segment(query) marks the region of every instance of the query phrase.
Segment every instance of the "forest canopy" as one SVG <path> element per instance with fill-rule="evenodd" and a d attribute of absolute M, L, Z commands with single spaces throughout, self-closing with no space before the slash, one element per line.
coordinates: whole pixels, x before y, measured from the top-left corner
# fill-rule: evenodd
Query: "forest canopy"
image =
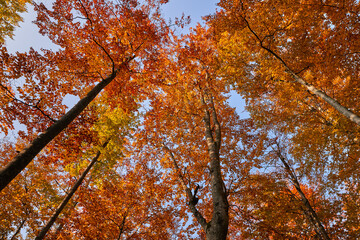
<path fill-rule="evenodd" d="M 360 139 L 360 3 L 356 0 L 219 0 L 217 11 L 203 17 L 204 21 L 189 28 L 189 17 L 183 16 L 169 23 L 163 15 L 167 0 L 55 0 L 50 4 L 39 1 L 0 1 L 0 129 L 1 133 L 0 152 L 0 239 L 293 239 L 360 239 Z M 56 48 L 12 53 L 6 47 L 5 36 L 12 36 L 26 6 L 35 9 L 37 16 L 35 23 L 39 32 L 50 40 Z M 80 99 L 70 110 L 63 100 L 67 95 Z M 246 114 L 240 113 L 234 105 L 245 104 Z M 244 101 L 234 103 L 232 97 L 236 92 Z M 178 29 L 188 28 L 187 33 L 180 34 Z"/>

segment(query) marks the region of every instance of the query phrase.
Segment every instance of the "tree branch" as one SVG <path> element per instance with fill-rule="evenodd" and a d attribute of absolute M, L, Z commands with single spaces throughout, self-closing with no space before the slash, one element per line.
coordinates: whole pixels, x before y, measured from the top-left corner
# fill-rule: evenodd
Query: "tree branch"
<path fill-rule="evenodd" d="M 36 109 L 41 112 L 40 113 L 51 121 L 54 122 L 56 122 L 56 120 L 54 119 L 49 115 L 44 112 L 38 105 L 40 103 L 41 99 L 38 101 L 36 105 L 34 105 L 27 103 L 22 100 L 15 97 L 7 87 L 0 83 L 0 87 L 4 89 L 5 91 L 7 96 L 13 100 L 21 103 L 29 107 L 31 107 Z"/>
<path fill-rule="evenodd" d="M 360 117 L 356 114 L 350 110 L 343 106 L 337 101 L 329 96 L 324 92 L 320 90 L 319 90 L 314 86 L 311 84 L 307 82 L 292 70 L 282 58 L 272 50 L 269 48 L 263 45 L 263 41 L 260 38 L 250 26 L 249 22 L 247 21 L 245 17 L 242 17 L 247 26 L 247 27 L 250 31 L 260 43 L 260 47 L 262 48 L 279 60 L 285 68 L 285 72 L 289 73 L 294 79 L 297 82 L 303 86 L 307 88 L 308 91 L 324 100 L 339 112 L 351 121 L 355 123 L 360 126 Z"/>
<path fill-rule="evenodd" d="M 307 217 L 316 230 L 316 232 L 320 234 L 324 240 L 330 240 L 330 238 L 327 233 L 317 214 L 313 208 L 312 207 L 306 196 L 302 190 L 300 184 L 296 175 L 293 170 L 289 165 L 285 158 L 281 153 L 280 151 L 280 147 L 277 142 L 277 144 L 278 150 L 277 148 L 276 154 L 283 164 L 285 168 L 285 170 L 289 176 L 295 188 L 300 196 L 301 201 L 303 202 L 304 208 L 304 212 Z"/>
<path fill-rule="evenodd" d="M 194 192 L 194 194 L 192 194 L 191 190 L 187 185 L 179 167 L 174 156 L 173 152 L 163 143 L 163 147 L 169 155 L 173 162 L 176 171 L 178 175 L 179 179 L 182 184 L 183 188 L 184 188 L 189 200 L 188 204 L 190 209 L 194 216 L 205 232 L 207 227 L 207 223 L 205 219 L 199 211 L 197 210 L 196 205 L 198 203 L 198 199 L 196 198 L 196 194 L 199 188 L 199 186 L 197 186 Z"/>

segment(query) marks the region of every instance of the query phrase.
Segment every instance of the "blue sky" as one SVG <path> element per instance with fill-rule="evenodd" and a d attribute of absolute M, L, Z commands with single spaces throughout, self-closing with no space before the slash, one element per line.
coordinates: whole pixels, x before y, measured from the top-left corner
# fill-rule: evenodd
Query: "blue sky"
<path fill-rule="evenodd" d="M 218 0 L 170 0 L 165 6 L 163 12 L 165 16 L 165 20 L 166 19 L 177 17 L 181 17 L 181 16 L 183 12 L 185 16 L 190 16 L 192 20 L 190 26 L 194 27 L 199 22 L 203 22 L 201 18 L 203 16 L 205 16 L 214 13 L 216 9 Z"/>
<path fill-rule="evenodd" d="M 24 20 L 16 30 L 13 40 L 7 38 L 6 44 L 8 48 L 9 52 L 14 52 L 18 51 L 20 52 L 27 51 L 31 47 L 39 51 L 42 48 L 51 48 L 51 42 L 45 37 L 41 36 L 38 32 L 36 25 L 32 23 L 36 17 L 36 13 L 33 11 L 32 6 L 28 6 L 28 12 L 22 14 Z M 184 12 L 185 16 L 190 16 L 192 20 L 189 27 L 196 26 L 197 22 L 202 22 L 201 17 L 208 15 L 215 12 L 217 0 L 171 0 L 164 6 L 163 11 L 165 18 L 167 21 L 170 19 L 174 20 L 175 17 L 181 17 Z M 50 7 L 52 0 L 44 0 L 40 1 L 38 0 L 35 2 L 42 2 L 46 5 Z M 187 29 L 186 28 L 182 30 L 182 33 L 186 33 Z"/>

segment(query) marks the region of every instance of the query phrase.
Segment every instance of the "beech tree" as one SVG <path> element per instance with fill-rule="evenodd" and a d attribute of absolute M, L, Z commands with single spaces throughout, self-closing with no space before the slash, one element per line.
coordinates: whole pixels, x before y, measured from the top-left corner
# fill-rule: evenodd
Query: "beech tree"
<path fill-rule="evenodd" d="M 327 87 L 334 90 L 329 84 L 337 79 L 356 79 L 356 70 L 349 61 L 348 56 L 357 62 L 359 55 L 357 50 L 359 46 L 352 41 L 354 31 L 358 26 L 356 22 L 358 5 L 357 1 L 346 1 L 341 5 L 337 3 L 312 1 L 307 2 L 297 1 L 272 2 L 252 1 L 222 1 L 218 4 L 225 9 L 214 18 L 224 23 L 218 26 L 230 31 L 240 31 L 245 33 L 237 36 L 241 38 L 241 44 L 250 48 L 251 53 L 255 53 L 262 64 L 261 67 L 266 75 L 276 81 L 289 75 L 293 80 L 306 88 L 312 94 L 322 99 L 347 118 L 359 125 L 359 116 L 334 98 L 321 89 Z M 262 63 L 268 62 L 275 65 L 266 70 L 267 65 Z M 347 70 L 339 73 L 339 69 Z M 345 23 L 347 27 L 343 29 Z"/>
<path fill-rule="evenodd" d="M 53 215 L 49 220 L 46 225 L 42 228 L 40 232 L 35 239 L 44 239 L 44 238 L 46 234 L 50 229 L 62 211 L 68 203 L 76 191 L 80 186 L 84 180 L 86 176 L 93 166 L 98 160 L 101 154 L 100 150 L 96 155 L 91 161 L 87 167 L 76 182 L 59 206 L 56 211 Z M 104 148 L 108 145 L 108 141 L 104 143 L 102 147 Z"/>
<path fill-rule="evenodd" d="M 293 157 L 293 165 L 296 166 L 297 176 L 301 176 L 327 196 L 330 202 L 328 211 L 333 211 L 333 224 L 328 226 L 330 238 L 337 236 L 341 238 L 356 238 L 358 233 L 351 231 L 346 234 L 341 229 L 343 225 L 340 214 L 341 204 L 342 194 L 349 196 L 350 192 L 340 192 L 339 186 L 353 185 L 358 177 L 356 169 L 358 162 L 358 126 L 350 119 L 323 100 L 313 95 L 314 91 L 305 88 L 298 82 L 300 78 L 324 93 L 355 113 L 360 109 L 355 101 L 358 81 L 358 62 L 357 43 L 353 43 L 358 27 L 356 14 L 359 4 L 354 1 L 345 1 L 340 4 L 334 1 L 278 1 L 274 2 L 250 1 L 221 1 L 220 4 L 224 9 L 210 18 L 216 34 L 220 53 L 223 64 L 223 75 L 246 100 L 249 113 L 259 128 L 268 133 L 278 132 L 287 136 L 288 153 Z M 353 223 L 358 224 L 357 220 Z"/>
<path fill-rule="evenodd" d="M 121 4 L 111 4 L 106 1 L 97 2 L 94 8 L 91 1 L 58 1 L 54 2 L 53 12 L 49 10 L 42 4 L 36 6 L 39 13 L 37 22 L 42 34 L 47 34 L 52 41 L 63 49 L 56 53 L 46 52 L 46 58 L 40 57 L 41 61 L 47 61 L 47 68 L 51 63 L 53 69 L 48 71 L 45 76 L 34 71 L 30 67 L 26 68 L 26 63 L 17 66 L 8 73 L 7 81 L 18 78 L 23 75 L 22 69 L 26 69 L 28 80 L 26 84 L 36 85 L 36 81 L 43 82 L 45 86 L 55 93 L 56 88 L 52 85 L 55 78 L 62 78 L 57 86 L 66 89 L 61 92 L 56 92 L 58 95 L 72 93 L 79 87 L 76 83 L 91 84 L 100 78 L 102 80 L 86 94 L 82 94 L 81 99 L 73 108 L 57 120 L 50 118 L 53 122 L 46 130 L 37 137 L 22 151 L 0 171 L 1 190 L 31 162 L 34 157 L 53 139 L 75 119 L 102 90 L 120 74 L 125 82 L 130 61 L 136 57 L 142 58 L 157 47 L 154 47 L 162 42 L 161 37 L 166 30 L 161 19 L 157 19 L 156 10 L 156 2 L 148 1 L 147 5 L 140 6 L 136 1 L 126 1 Z M 31 106 L 43 113 L 39 105 L 46 105 L 47 101 L 45 96 L 38 97 L 39 92 L 32 90 L 24 90 L 20 90 L 27 98 L 31 98 L 37 104 L 25 104 L 25 108 Z M 8 104 L 12 105 L 16 99 L 10 86 L 10 82 L 6 82 L 1 86 Z M 70 82 L 74 77 L 77 77 L 75 84 L 61 84 L 67 77 Z M 33 66 L 36 59 L 32 59 L 28 56 L 29 65 Z M 4 74 L 8 71 L 5 65 L 3 70 Z M 99 19 L 108 20 L 102 24 Z M 8 54 L 4 53 L 4 58 L 9 58 Z M 59 72 L 68 74 L 57 75 Z M 11 71 L 20 71 L 15 74 Z M 85 22 L 78 21 L 82 18 Z M 8 65 L 14 64 L 13 60 Z M 76 12 L 74 17 L 72 10 Z M 79 67 L 74 71 L 75 66 Z M 50 86 L 45 83 L 49 82 Z M 21 56 L 23 60 L 25 56 Z"/>
<path fill-rule="evenodd" d="M 359 160 L 358 99 L 359 45 L 358 1 L 294 1 L 220 0 L 218 12 L 207 17 L 204 25 L 199 24 L 185 35 L 179 35 L 162 20 L 160 5 L 167 1 L 148 1 L 140 3 L 134 0 L 110 1 L 75 0 L 71 1 L 56 0 L 51 11 L 41 4 L 37 5 L 39 30 L 59 46 L 58 50 L 9 54 L 5 47 L 1 49 L 1 130 L 6 134 L 18 122 L 27 127 L 12 141 L 3 141 L 0 151 L 2 167 L 28 153 L 25 146 L 32 152 L 21 168 L 13 163 L 16 174 L 4 181 L 0 199 L 4 206 L 0 211 L 0 238 L 98 239 L 360 239 L 359 203 L 360 199 L 358 166 Z M 244 98 L 248 116 L 242 117 L 231 102 L 234 89 Z M 68 93 L 83 99 L 68 113 L 62 101 Z M 186 22 L 184 17 L 175 23 L 181 25 Z M 3 170 L 4 177 L 9 170 Z"/>
<path fill-rule="evenodd" d="M 221 132 L 222 132 L 216 107 L 219 101 L 223 102 L 222 90 L 216 92 L 215 88 L 221 88 L 220 84 L 215 87 L 214 83 L 216 76 L 212 68 L 213 60 L 211 60 L 213 49 L 208 44 L 212 41 L 207 40 L 204 30 L 198 27 L 199 34 L 194 33 L 183 39 L 178 39 L 174 36 L 174 44 L 161 52 L 162 56 L 157 64 L 159 71 L 147 74 L 146 78 L 154 84 L 146 86 L 150 101 L 151 110 L 145 113 L 144 118 L 145 129 L 139 132 L 141 137 L 138 141 L 139 147 L 148 149 L 142 155 L 150 164 L 159 164 L 172 181 L 172 185 L 178 186 L 172 191 L 172 195 L 181 197 L 181 209 L 182 213 L 190 211 L 202 229 L 207 239 L 226 239 L 228 224 L 228 207 L 226 188 L 223 181 L 220 164 Z M 205 205 L 212 206 L 213 211 L 212 216 L 206 216 L 198 209 L 199 198 L 198 191 L 206 191 L 210 199 L 203 200 Z M 209 169 L 209 174 L 204 172 L 206 165 Z M 157 156 L 156 152 L 161 152 L 161 159 Z M 192 170 L 185 170 L 186 166 L 191 166 Z M 159 79 L 156 83 L 151 79 Z M 206 185 L 200 187 L 201 182 Z M 155 155 L 149 156 L 149 152 Z"/>

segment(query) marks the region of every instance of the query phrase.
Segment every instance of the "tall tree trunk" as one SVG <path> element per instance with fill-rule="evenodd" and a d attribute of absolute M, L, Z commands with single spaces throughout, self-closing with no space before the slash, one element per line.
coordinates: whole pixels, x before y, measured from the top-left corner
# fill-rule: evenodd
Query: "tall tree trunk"
<path fill-rule="evenodd" d="M 226 190 L 225 185 L 222 179 L 220 161 L 221 132 L 220 124 L 218 121 L 212 97 L 213 96 L 209 96 L 210 108 L 212 112 L 211 116 L 203 97 L 202 101 L 205 108 L 205 114 L 203 119 L 205 126 L 205 133 L 209 156 L 210 158 L 210 175 L 211 191 L 213 203 L 213 215 L 211 221 L 207 225 L 205 231 L 207 240 L 225 240 L 227 236 L 229 221 L 229 205 L 227 199 L 227 194 Z M 211 117 L 214 124 L 214 129 L 211 128 Z"/>
<path fill-rule="evenodd" d="M 83 98 L 70 110 L 57 121 L 53 124 L 37 137 L 11 161 L 4 168 L 0 170 L 0 191 L 6 187 L 34 158 L 43 148 L 61 132 L 76 118 L 105 87 L 116 77 L 118 70 L 114 70 L 111 75 L 104 79 L 100 82 Z M 121 64 L 120 68 L 121 68 L 128 64 L 134 57 L 134 55 Z"/>
<path fill-rule="evenodd" d="M 22 220 L 22 221 L 16 231 L 13 235 L 10 240 L 14 240 L 16 237 L 20 232 L 24 225 L 26 221 L 26 219 Z"/>
<path fill-rule="evenodd" d="M 278 149 L 277 154 L 279 158 L 283 164 L 285 168 L 285 170 L 290 178 L 296 190 L 300 196 L 300 198 L 303 204 L 303 208 L 305 216 L 306 216 L 315 229 L 315 230 L 319 236 L 320 235 L 322 239 L 326 240 L 330 240 L 330 238 L 327 233 L 317 214 L 313 208 L 312 207 L 306 196 L 302 190 L 300 184 L 296 175 L 291 168 L 287 162 L 285 158 L 280 152 Z"/>
<path fill-rule="evenodd" d="M 337 101 L 329 96 L 324 92 L 318 89 L 314 86 L 311 84 L 307 82 L 292 70 L 288 65 L 279 55 L 269 48 L 263 45 L 263 41 L 260 38 L 253 30 L 250 26 L 248 21 L 243 17 L 243 19 L 251 33 L 256 37 L 260 44 L 261 49 L 262 48 L 279 60 L 285 68 L 285 71 L 291 75 L 297 83 L 298 83 L 305 87 L 311 93 L 327 102 L 329 104 L 341 114 L 353 122 L 360 126 L 360 117 L 356 114 L 350 110 L 343 106 Z"/>
<path fill-rule="evenodd" d="M 198 203 L 198 199 L 196 196 L 199 186 L 197 186 L 193 194 L 191 189 L 187 185 L 184 177 L 175 159 L 175 156 L 167 146 L 163 144 L 164 148 L 169 154 L 172 160 L 180 181 L 185 190 L 189 200 L 188 203 L 190 210 L 206 234 L 206 240 L 226 240 L 229 222 L 229 207 L 225 185 L 222 179 L 219 153 L 221 144 L 221 129 L 217 117 L 213 101 L 211 96 L 210 101 L 210 108 L 212 113 L 211 115 L 206 104 L 204 98 L 202 98 L 202 103 L 205 109 L 203 118 L 205 129 L 205 134 L 210 161 L 210 183 L 213 205 L 213 214 L 212 218 L 208 223 L 201 213 L 197 210 L 196 205 Z M 211 117 L 214 124 L 214 128 L 211 127 Z"/>
<path fill-rule="evenodd" d="M 72 197 L 82 183 L 87 174 L 95 163 L 96 163 L 102 152 L 98 151 L 96 155 L 92 160 L 88 166 L 77 181 L 76 182 L 72 188 L 51 218 L 50 218 L 48 222 L 41 230 L 35 239 L 36 240 L 42 240 L 50 229 L 60 214 Z M 107 146 L 108 142 L 108 141 L 101 147 L 105 148 Z"/>
<path fill-rule="evenodd" d="M 68 218 L 71 213 L 71 211 L 75 209 L 78 203 L 77 201 L 74 201 L 73 205 L 69 207 L 68 208 L 66 213 L 63 213 L 63 217 L 64 219 Z M 56 228 L 55 232 L 53 236 L 56 237 L 59 235 L 65 225 L 65 223 L 63 220 Z M 90 176 L 85 186 L 84 185 L 85 190 L 89 185 L 91 181 L 91 176 Z"/>

